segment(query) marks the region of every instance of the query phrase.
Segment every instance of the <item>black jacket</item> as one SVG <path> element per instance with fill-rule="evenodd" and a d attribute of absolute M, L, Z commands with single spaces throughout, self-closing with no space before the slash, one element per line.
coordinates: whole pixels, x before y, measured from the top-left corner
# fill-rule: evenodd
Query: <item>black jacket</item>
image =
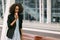
<path fill-rule="evenodd" d="M 16 21 L 13 26 L 10 25 L 14 19 L 15 19 L 13 14 L 10 14 L 8 17 L 7 23 L 8 27 L 7 33 L 7 37 L 11 39 L 13 38 L 15 27 L 16 29 Z M 21 31 L 20 31 L 22 28 L 22 23 L 23 15 L 21 13 L 19 16 L 19 30 L 21 35 Z"/>

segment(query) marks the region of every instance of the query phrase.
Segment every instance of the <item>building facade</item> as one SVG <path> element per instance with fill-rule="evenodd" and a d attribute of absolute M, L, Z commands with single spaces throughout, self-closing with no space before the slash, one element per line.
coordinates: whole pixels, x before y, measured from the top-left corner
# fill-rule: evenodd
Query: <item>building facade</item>
<path fill-rule="evenodd" d="M 10 1 L 13 3 L 13 2 L 17 3 L 21 3 L 22 4 L 24 9 L 23 13 L 24 17 L 24 20 L 35 21 L 42 23 L 50 23 L 48 22 L 52 23 L 52 22 L 56 23 L 60 23 L 60 15 L 59 17 L 60 13 L 60 1 L 58 0 L 12 0 L 14 1 Z M 1 12 L 0 13 L 0 17 L 2 17 L 2 16 L 6 6 L 6 0 L 4 0 L 3 4 L 2 1 L 3 0 L 0 0 L 0 8 L 1 6 L 0 10 Z M 4 8 L 4 9 L 2 8 L 3 6 Z M 11 4 L 12 3 L 10 3 L 10 4 Z"/>
<path fill-rule="evenodd" d="M 5 30 L 7 30 L 7 18 L 9 13 L 9 8 L 13 3 L 21 3 L 23 5 L 24 11 L 23 11 L 23 20 L 26 20 L 29 21 L 29 23 L 25 23 L 25 24 L 23 23 L 23 27 L 28 26 L 29 28 L 38 29 L 40 30 L 40 29 L 47 29 L 50 30 L 50 31 L 47 31 L 47 33 L 50 33 L 51 32 L 53 34 L 54 33 L 54 34 L 59 34 L 60 35 L 60 25 L 59 24 L 49 24 L 49 23 L 60 23 L 60 0 L 0 0 L 0 6 L 1 8 L 0 8 L 0 18 L 2 18 L 2 15 L 3 15 L 3 19 L 4 21 L 3 21 L 3 27 L 2 30 L 3 32 L 2 32 L 1 40 L 5 40 L 5 34 L 6 34 L 6 31 Z M 51 32 L 51 29 L 53 31 L 55 30 L 55 32 Z M 35 23 L 34 24 L 31 21 L 34 21 Z M 44 23 L 48 23 L 48 24 L 44 24 Z M 40 23 L 43 23 L 43 24 L 40 24 Z M 24 25 L 27 24 L 27 25 Z M 1 15 L 1 14 L 3 14 Z M 30 22 L 31 22 L 31 23 Z M 37 23 L 38 22 L 38 23 Z M 27 30 L 28 30 L 28 29 Z M 45 32 L 45 31 L 44 31 Z M 3 35 L 4 34 L 4 35 Z"/>
<path fill-rule="evenodd" d="M 60 2 L 59 0 L 15 0 L 16 3 L 21 3 L 22 4 L 24 8 L 24 13 L 23 11 L 24 16 L 24 20 L 28 20 L 32 21 L 32 20 L 40 22 L 39 21 L 41 22 L 39 23 L 45 22 L 43 23 L 47 22 L 50 23 L 48 22 L 60 23 L 60 15 L 59 17 L 60 13 L 60 4 L 59 6 Z"/>

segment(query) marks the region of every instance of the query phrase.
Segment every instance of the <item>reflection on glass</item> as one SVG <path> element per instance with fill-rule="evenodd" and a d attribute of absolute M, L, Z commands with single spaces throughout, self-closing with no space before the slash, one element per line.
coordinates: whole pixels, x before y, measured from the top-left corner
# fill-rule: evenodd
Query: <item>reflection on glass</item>
<path fill-rule="evenodd" d="M 26 5 L 32 8 L 35 8 L 35 0 L 25 0 L 25 5 Z"/>
<path fill-rule="evenodd" d="M 25 16 L 26 14 L 25 19 L 27 20 L 31 20 L 29 21 L 36 20 L 34 17 L 29 14 L 30 13 L 25 12 Z"/>
<path fill-rule="evenodd" d="M 34 20 L 39 21 L 39 0 L 15 0 L 17 4 L 18 3 L 21 3 L 22 4 L 24 8 L 24 13 L 23 11 L 24 17 L 25 20 L 30 20 L 30 21 Z"/>
<path fill-rule="evenodd" d="M 2 0 L 0 0 L 0 18 L 4 17 L 1 15 L 3 14 L 2 9 Z"/>
<path fill-rule="evenodd" d="M 0 18 L 3 18 L 3 8 L 2 8 L 4 5 L 4 11 L 5 11 L 6 4 L 6 0 L 4 0 L 3 4 L 4 3 L 4 4 L 3 6 L 2 4 L 2 0 L 0 0 Z"/>
<path fill-rule="evenodd" d="M 47 22 L 47 0 L 44 0 L 44 22 Z"/>
<path fill-rule="evenodd" d="M 6 4 L 6 0 L 4 0 L 4 11 L 5 13 Z"/>
<path fill-rule="evenodd" d="M 52 22 L 60 23 L 60 0 L 52 0 Z"/>
<path fill-rule="evenodd" d="M 23 1 L 24 0 L 15 0 L 16 3 L 21 3 L 22 5 Z"/>

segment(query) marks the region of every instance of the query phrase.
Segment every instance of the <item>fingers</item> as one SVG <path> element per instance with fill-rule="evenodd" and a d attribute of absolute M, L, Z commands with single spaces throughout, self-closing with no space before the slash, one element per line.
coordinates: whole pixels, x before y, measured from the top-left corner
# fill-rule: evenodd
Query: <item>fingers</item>
<path fill-rule="evenodd" d="M 15 19 L 18 19 L 18 15 L 14 15 Z"/>

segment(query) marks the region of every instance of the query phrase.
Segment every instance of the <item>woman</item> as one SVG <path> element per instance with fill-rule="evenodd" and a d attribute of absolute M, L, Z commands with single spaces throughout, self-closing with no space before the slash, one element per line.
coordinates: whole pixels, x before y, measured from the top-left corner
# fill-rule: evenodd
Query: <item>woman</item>
<path fill-rule="evenodd" d="M 19 3 L 15 3 L 17 4 L 14 4 L 11 6 L 9 11 L 10 13 L 8 16 L 8 18 L 7 22 L 8 28 L 7 34 L 8 40 L 22 40 L 22 35 L 21 31 L 22 27 L 22 23 L 23 15 L 22 16 L 23 9 L 22 5 Z M 20 35 L 20 36 L 19 37 L 19 35 Z"/>

